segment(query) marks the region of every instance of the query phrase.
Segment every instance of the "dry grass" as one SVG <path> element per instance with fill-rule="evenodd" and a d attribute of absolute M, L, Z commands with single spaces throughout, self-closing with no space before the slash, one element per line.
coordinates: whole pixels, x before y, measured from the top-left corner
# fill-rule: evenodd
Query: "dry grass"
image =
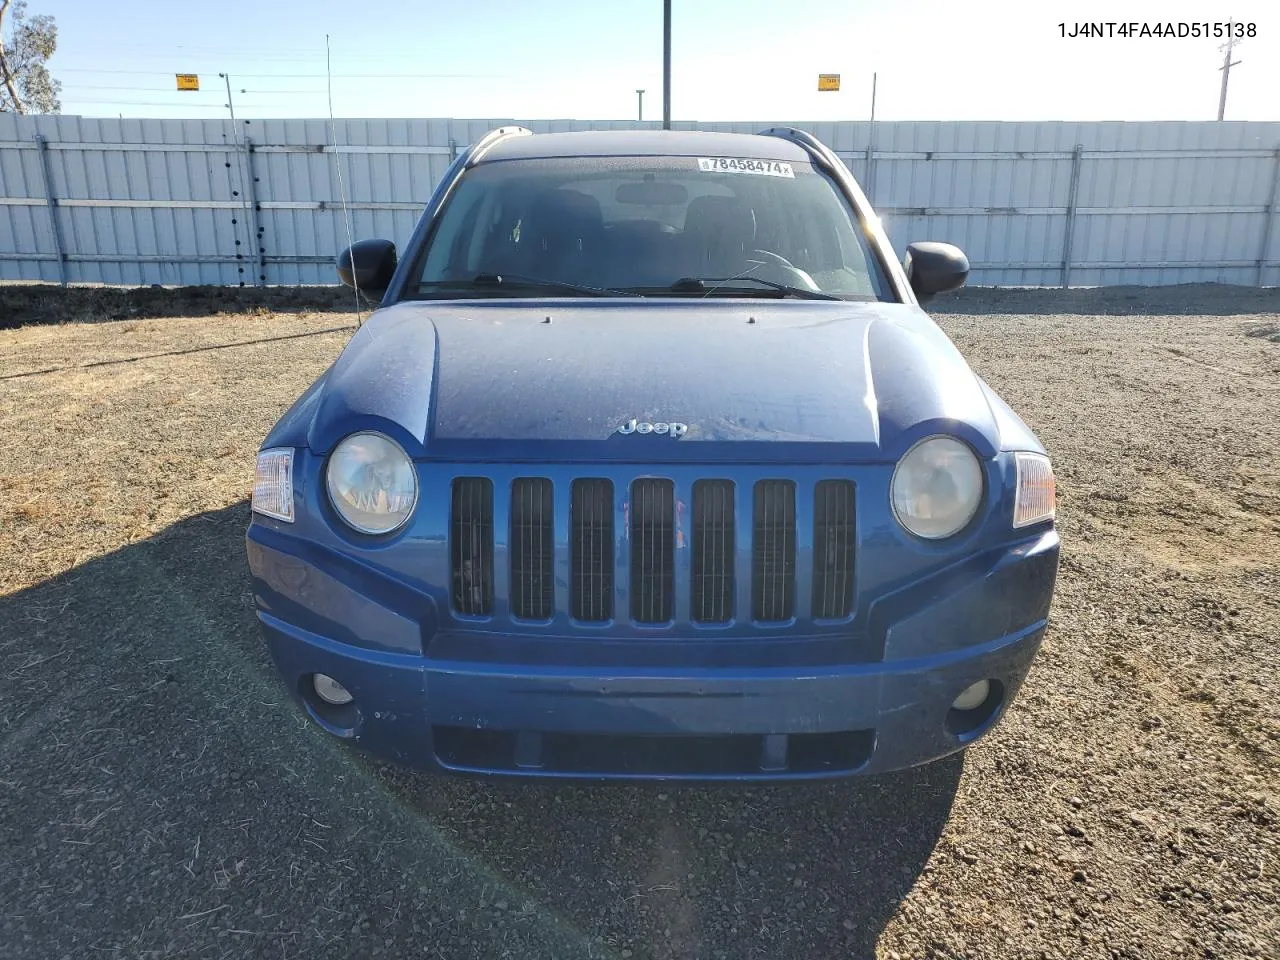
<path fill-rule="evenodd" d="M 340 350 L 352 332 L 353 315 L 330 313 L 277 314 L 258 310 L 244 315 L 34 326 L 0 331 L 0 434 L 5 452 L 0 468 L 0 595 L 34 584 L 121 545 L 148 537 L 184 517 L 244 500 L 249 490 L 255 449 L 274 421 Z"/>
<path fill-rule="evenodd" d="M 241 537 L 246 499 L 254 451 L 271 424 L 343 347 L 353 317 L 330 313 L 146 318 L 0 331 L 0 595 L 12 594 L 0 635 L 0 844 L 18 852 L 0 876 L 0 932 L 21 956 L 89 955 L 81 928 L 124 955 L 202 955 L 220 943 L 253 956 L 408 954 L 436 942 L 444 955 L 581 956 L 527 945 L 523 913 L 493 908 L 492 885 L 637 956 L 865 957 L 868 944 L 883 957 L 1280 957 L 1280 678 L 1274 648 L 1280 632 L 1280 343 L 1280 296 L 1171 291 L 1086 315 L 1069 298 L 1019 296 L 1017 307 L 940 317 L 973 365 L 1024 416 L 1053 452 L 1060 480 L 1064 557 L 1049 637 L 1021 697 L 997 733 L 958 762 L 832 791 L 503 791 L 491 784 L 420 783 L 331 756 L 287 708 L 251 631 Z M 477 887 L 448 886 L 479 863 Z M 303 833 L 303 812 L 333 831 Z"/>

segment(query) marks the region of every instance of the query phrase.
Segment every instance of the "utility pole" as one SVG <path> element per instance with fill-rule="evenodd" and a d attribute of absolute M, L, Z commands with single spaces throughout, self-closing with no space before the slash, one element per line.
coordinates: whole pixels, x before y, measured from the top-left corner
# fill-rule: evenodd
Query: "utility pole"
<path fill-rule="evenodd" d="M 643 122 L 643 98 L 645 91 L 644 89 L 637 89 L 636 92 L 638 96 L 638 120 Z"/>
<path fill-rule="evenodd" d="M 1230 68 L 1239 64 L 1239 60 L 1233 62 L 1231 58 L 1233 49 L 1237 42 L 1234 32 L 1234 20 L 1229 20 L 1229 35 L 1227 43 L 1219 48 L 1224 51 L 1223 66 L 1219 68 L 1222 74 L 1222 78 L 1217 119 L 1221 121 L 1224 119 Z"/>
<path fill-rule="evenodd" d="M 663 66 L 663 129 L 669 130 L 671 126 L 671 0 L 664 0 L 664 43 Z"/>

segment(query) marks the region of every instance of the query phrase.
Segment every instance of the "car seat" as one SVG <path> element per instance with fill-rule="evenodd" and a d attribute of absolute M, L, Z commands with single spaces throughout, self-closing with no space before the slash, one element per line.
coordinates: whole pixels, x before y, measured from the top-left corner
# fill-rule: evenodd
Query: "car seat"
<path fill-rule="evenodd" d="M 518 272 L 540 279 L 550 279 L 591 284 L 593 279 L 591 265 L 599 249 L 603 232 L 603 218 L 599 201 L 585 193 L 564 189 L 552 189 L 538 196 L 530 206 L 520 232 L 518 259 Z"/>
<path fill-rule="evenodd" d="M 689 276 L 725 278 L 735 276 L 751 268 L 747 258 L 755 248 L 756 221 L 753 209 L 736 198 L 721 196 L 701 196 L 693 199 L 688 205 L 682 239 L 684 250 L 683 270 Z"/>

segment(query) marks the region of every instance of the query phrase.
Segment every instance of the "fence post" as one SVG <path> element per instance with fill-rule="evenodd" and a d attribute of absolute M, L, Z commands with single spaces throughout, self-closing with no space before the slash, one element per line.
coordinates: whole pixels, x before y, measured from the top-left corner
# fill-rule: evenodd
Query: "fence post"
<path fill-rule="evenodd" d="M 66 258 L 58 214 L 58 203 L 54 194 L 51 169 L 48 154 L 47 138 L 37 133 L 34 138 L 38 147 L 41 172 L 56 254 L 60 285 L 65 288 L 67 284 Z"/>
<path fill-rule="evenodd" d="M 1262 288 L 1264 276 L 1266 258 L 1278 213 L 1280 213 L 1280 148 L 1275 151 L 1271 187 L 1269 201 L 1263 225 L 1261 245 L 1259 251 L 1257 267 L 1257 286 Z"/>
<path fill-rule="evenodd" d="M 256 185 L 258 179 L 254 169 L 254 147 L 251 138 L 246 136 L 244 140 L 245 159 L 247 173 L 244 187 L 249 209 L 249 221 L 247 226 L 254 252 L 253 257 L 256 268 L 255 286 L 265 286 L 265 272 L 263 227 L 260 227 L 258 193 Z"/>
<path fill-rule="evenodd" d="M 1065 224 L 1061 276 L 1061 288 L 1068 289 L 1070 281 L 1071 260 L 1078 191 L 1083 149 L 1083 145 L 1077 144 L 1073 150 L 1070 182 Z"/>

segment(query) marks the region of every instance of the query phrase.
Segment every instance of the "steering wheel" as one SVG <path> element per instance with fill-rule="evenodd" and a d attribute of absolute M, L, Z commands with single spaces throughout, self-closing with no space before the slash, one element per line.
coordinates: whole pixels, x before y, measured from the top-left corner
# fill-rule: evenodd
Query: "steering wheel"
<path fill-rule="evenodd" d="M 752 258 L 759 258 L 765 263 L 786 272 L 792 276 L 786 282 L 791 285 L 814 291 L 820 291 L 819 287 L 810 275 L 805 271 L 797 267 L 786 258 L 772 251 L 761 249 L 756 249 L 752 251 Z"/>

